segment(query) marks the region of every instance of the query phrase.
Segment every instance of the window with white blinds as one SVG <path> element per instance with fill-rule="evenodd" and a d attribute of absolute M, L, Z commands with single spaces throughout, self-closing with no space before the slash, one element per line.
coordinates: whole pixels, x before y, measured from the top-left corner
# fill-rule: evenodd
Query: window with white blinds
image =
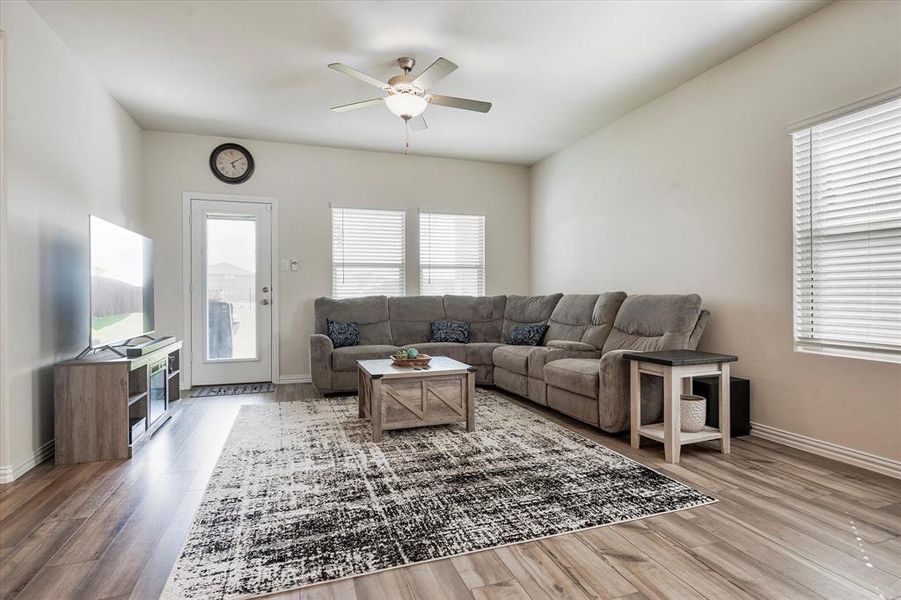
<path fill-rule="evenodd" d="M 901 362 L 901 97 L 793 132 L 794 287 L 794 336 L 797 349 Z"/>
<path fill-rule="evenodd" d="M 469 295 L 485 295 L 485 217 L 476 215 L 462 215 L 431 213 L 420 213 L 420 286 L 422 295 L 441 295 L 446 294 Z"/>
<path fill-rule="evenodd" d="M 378 295 L 401 296 L 405 294 L 405 211 L 391 210 L 343 208 L 332 208 L 332 292 L 334 298 L 345 298 Z"/>

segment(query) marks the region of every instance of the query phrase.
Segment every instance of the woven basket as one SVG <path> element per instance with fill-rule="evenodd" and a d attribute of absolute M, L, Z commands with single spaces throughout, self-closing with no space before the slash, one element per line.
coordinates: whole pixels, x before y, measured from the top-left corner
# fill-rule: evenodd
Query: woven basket
<path fill-rule="evenodd" d="M 389 355 L 394 365 L 400 367 L 423 367 L 428 365 L 432 357 L 425 354 L 420 354 L 415 358 L 399 359 Z"/>
<path fill-rule="evenodd" d="M 701 431 L 705 427 L 706 419 L 706 398 L 697 395 L 687 394 L 681 395 L 680 410 L 680 427 L 682 432 L 693 433 Z"/>

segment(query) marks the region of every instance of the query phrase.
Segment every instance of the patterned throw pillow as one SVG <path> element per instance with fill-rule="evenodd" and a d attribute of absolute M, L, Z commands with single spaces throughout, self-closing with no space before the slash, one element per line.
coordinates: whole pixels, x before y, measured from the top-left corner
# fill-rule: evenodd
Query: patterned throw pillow
<path fill-rule="evenodd" d="M 343 322 L 327 319 L 327 335 L 332 341 L 335 348 L 358 345 L 360 341 L 359 325 L 354 322 Z"/>
<path fill-rule="evenodd" d="M 537 346 L 541 341 L 547 329 L 546 323 L 535 323 L 517 326 L 513 329 L 507 339 L 507 343 L 513 345 Z"/>
<path fill-rule="evenodd" d="M 444 320 L 440 321 L 431 321 L 431 342 L 446 342 L 469 343 L 470 339 L 470 323 L 463 321 L 453 321 Z"/>

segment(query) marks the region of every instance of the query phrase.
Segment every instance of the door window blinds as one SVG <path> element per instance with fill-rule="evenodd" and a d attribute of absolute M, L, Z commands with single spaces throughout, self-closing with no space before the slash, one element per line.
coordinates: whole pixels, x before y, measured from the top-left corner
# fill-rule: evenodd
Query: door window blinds
<path fill-rule="evenodd" d="M 332 289 L 334 298 L 346 298 L 376 295 L 405 296 L 405 212 L 394 210 L 332 208 Z"/>
<path fill-rule="evenodd" d="M 485 217 L 476 215 L 463 215 L 428 213 L 420 213 L 420 281 L 421 293 L 425 295 L 441 295 L 445 294 L 468 295 L 485 295 Z"/>
<path fill-rule="evenodd" d="M 835 351 L 830 353 L 871 356 L 883 360 L 901 361 L 901 97 L 793 132 L 794 308 L 794 338 L 799 349 Z"/>

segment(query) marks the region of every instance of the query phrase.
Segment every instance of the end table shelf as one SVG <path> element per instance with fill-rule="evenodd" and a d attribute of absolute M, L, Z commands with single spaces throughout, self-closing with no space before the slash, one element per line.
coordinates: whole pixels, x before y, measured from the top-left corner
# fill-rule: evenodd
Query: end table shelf
<path fill-rule="evenodd" d="M 730 453 L 730 363 L 738 360 L 736 356 L 688 350 L 674 350 L 654 352 L 630 352 L 623 355 L 624 359 L 630 361 L 631 447 L 639 448 L 641 435 L 664 444 L 666 463 L 679 463 L 681 445 L 714 440 L 720 440 L 722 454 Z M 694 377 L 705 377 L 716 376 L 720 378 L 719 401 L 719 428 L 705 426 L 701 431 L 693 433 L 681 431 L 680 418 L 681 394 L 692 394 Z M 641 425 L 641 374 L 663 377 L 664 397 L 663 422 Z"/>

